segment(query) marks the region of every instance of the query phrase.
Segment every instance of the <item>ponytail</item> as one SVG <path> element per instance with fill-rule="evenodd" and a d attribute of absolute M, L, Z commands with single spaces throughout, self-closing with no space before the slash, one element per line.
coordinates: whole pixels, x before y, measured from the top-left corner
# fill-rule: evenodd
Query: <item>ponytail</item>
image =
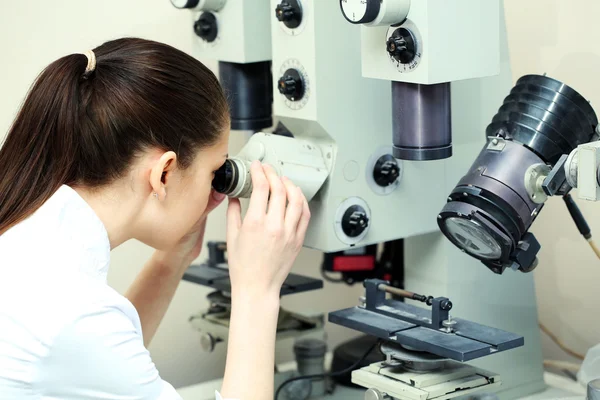
<path fill-rule="evenodd" d="M 126 38 L 106 42 L 89 53 L 68 55 L 50 64 L 41 74 L 33 85 L 0 150 L 0 235 L 32 214 L 63 185 L 93 188 L 108 184 L 126 174 L 135 156 L 145 149 L 156 148 L 177 153 L 178 166 L 183 169 L 190 165 L 199 149 L 213 144 L 219 139 L 229 120 L 228 104 L 215 75 L 196 59 L 168 45 L 142 39 Z"/>
<path fill-rule="evenodd" d="M 80 91 L 87 62 L 85 55 L 70 55 L 54 62 L 43 71 L 31 89 L 7 136 L 4 145 L 0 149 L 0 167 L 2 171 L 0 178 L 0 235 L 27 217 L 38 208 L 62 185 L 71 182 L 74 176 L 73 171 L 78 151 L 78 118 L 80 111 Z"/>

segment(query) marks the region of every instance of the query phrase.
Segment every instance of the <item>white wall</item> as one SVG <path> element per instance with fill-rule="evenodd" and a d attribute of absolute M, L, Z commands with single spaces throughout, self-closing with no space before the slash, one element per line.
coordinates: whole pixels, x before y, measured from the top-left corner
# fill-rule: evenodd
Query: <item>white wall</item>
<path fill-rule="evenodd" d="M 25 1 L 3 1 L 0 5 L 0 139 L 4 136 L 29 86 L 43 67 L 58 57 L 74 52 L 81 52 L 109 39 L 125 36 L 136 36 L 162 41 L 189 52 L 191 48 L 192 33 L 188 13 L 176 11 L 167 0 L 116 0 L 90 1 L 81 0 Z M 545 72 L 572 85 L 596 104 L 600 104 L 600 80 L 596 75 L 600 68 L 600 33 L 595 16 L 600 15 L 600 3 L 594 0 L 559 1 L 555 0 L 506 0 L 512 61 L 515 77 L 531 72 L 540 73 Z M 600 278 L 600 265 L 576 231 L 563 205 L 558 201 L 551 201 L 536 223 L 534 230 L 543 246 L 540 265 L 535 273 L 540 303 L 540 318 L 573 347 L 581 351 L 600 340 L 600 324 L 594 321 L 596 288 Z M 223 368 L 224 354 L 222 350 L 207 356 L 199 348 L 198 336 L 188 325 L 187 318 L 206 305 L 204 298 L 209 290 L 183 282 L 150 348 L 152 355 L 163 377 L 179 387 L 221 375 Z M 293 310 L 312 308 L 318 311 L 337 309 L 354 304 L 361 289 L 327 284 L 325 290 L 284 298 L 283 305 Z M 151 252 L 147 247 L 131 242 L 114 251 L 109 283 L 120 291 L 124 291 Z M 295 266 L 295 272 L 318 276 L 320 257 L 316 252 L 304 250 Z M 222 206 L 211 218 L 208 227 L 208 239 L 224 239 L 224 210 Z M 579 202 L 594 232 L 600 232 L 600 206 Z M 349 337 L 353 332 L 331 325 L 328 329 L 331 347 Z M 563 358 L 562 353 L 546 340 L 545 351 L 550 358 Z M 232 152 L 242 144 L 241 136 L 232 135 Z"/>
<path fill-rule="evenodd" d="M 125 36 L 135 36 L 164 42 L 190 53 L 193 35 L 189 13 L 175 9 L 168 0 L 92 0 L 13 1 L 1 0 L 0 5 L 0 141 L 3 139 L 29 87 L 37 75 L 47 64 L 64 55 L 92 48 L 107 40 Z M 183 281 L 168 312 L 150 347 L 151 354 L 163 378 L 178 387 L 217 377 L 223 373 L 225 354 L 223 349 L 207 356 L 200 350 L 198 334 L 191 329 L 187 318 L 206 306 L 205 297 L 209 290 Z M 358 301 L 359 289 L 336 285 L 327 285 L 326 290 L 286 297 L 282 303 L 287 309 L 324 311 L 353 305 Z M 150 249 L 136 242 L 130 242 L 113 251 L 109 283 L 119 291 L 124 292 L 151 253 Z M 304 249 L 294 268 L 295 272 L 317 277 L 321 258 L 317 252 Z M 225 207 L 221 207 L 210 217 L 207 232 L 207 240 L 223 240 L 225 236 Z M 351 331 L 335 326 L 329 330 L 330 345 L 334 346 L 353 335 Z M 242 146 L 244 138 L 238 133 L 233 132 L 230 152 L 234 153 Z M 288 352 L 279 352 L 278 358 L 291 358 L 291 348 Z M 217 64 L 210 60 L 202 60 L 215 70 Z"/>
<path fill-rule="evenodd" d="M 515 79 L 529 73 L 546 74 L 571 86 L 587 98 L 600 116 L 600 29 L 598 22 L 600 3 L 596 0 L 505 0 L 512 68 Z M 600 322 L 598 318 L 598 284 L 600 280 L 600 262 L 577 231 L 561 199 L 551 199 L 532 228 L 541 244 L 540 264 L 535 271 L 540 319 L 568 345 L 580 352 L 585 353 L 586 349 L 600 341 Z M 600 240 L 600 204 L 577 201 L 592 230 L 597 235 L 596 240 Z M 544 350 L 546 357 L 571 360 L 544 336 Z"/>

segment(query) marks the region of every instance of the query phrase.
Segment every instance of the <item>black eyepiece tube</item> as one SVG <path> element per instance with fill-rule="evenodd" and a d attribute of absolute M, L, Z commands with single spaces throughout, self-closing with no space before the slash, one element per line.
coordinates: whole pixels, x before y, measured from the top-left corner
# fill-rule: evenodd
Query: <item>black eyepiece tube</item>
<path fill-rule="evenodd" d="M 219 62 L 219 77 L 230 106 L 231 130 L 245 130 L 258 131 L 272 126 L 272 103 L 273 99 L 272 88 L 271 61 L 242 64 L 225 62 Z"/>

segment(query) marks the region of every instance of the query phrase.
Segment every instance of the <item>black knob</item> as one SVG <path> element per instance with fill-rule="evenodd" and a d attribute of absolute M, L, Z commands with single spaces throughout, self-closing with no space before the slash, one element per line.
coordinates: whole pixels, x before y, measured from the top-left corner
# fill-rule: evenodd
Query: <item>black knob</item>
<path fill-rule="evenodd" d="M 275 13 L 277 20 L 283 23 L 287 27 L 291 29 L 297 28 L 301 24 L 302 20 L 302 9 L 300 4 L 298 0 L 285 0 L 276 6 Z"/>
<path fill-rule="evenodd" d="M 449 300 L 442 300 L 440 304 L 440 306 L 441 310 L 445 311 L 449 311 L 452 309 L 453 305 L 451 301 Z"/>
<path fill-rule="evenodd" d="M 400 174 L 400 169 L 396 160 L 392 155 L 388 154 L 379 158 L 375 165 L 373 173 L 373 177 L 375 181 L 379 186 L 386 187 L 392 185 L 398 178 Z"/>
<path fill-rule="evenodd" d="M 216 38 L 218 33 L 217 20 L 214 14 L 208 12 L 204 12 L 194 24 L 194 31 L 199 37 L 208 42 L 213 42 Z"/>
<path fill-rule="evenodd" d="M 209 256 L 207 264 L 212 267 L 216 267 L 220 264 L 226 263 L 225 255 L 226 249 L 226 242 L 216 242 L 208 241 L 207 245 L 209 252 Z"/>
<path fill-rule="evenodd" d="M 304 84 L 302 80 L 302 77 L 298 71 L 294 69 L 288 69 L 280 79 L 279 79 L 277 84 L 279 92 L 284 95 L 291 101 L 298 101 L 303 97 L 304 93 Z"/>
<path fill-rule="evenodd" d="M 386 43 L 387 50 L 391 57 L 403 64 L 407 64 L 414 60 L 416 53 L 416 41 L 412 33 L 408 30 L 404 28 L 400 28 L 393 32 L 393 33 Z"/>
<path fill-rule="evenodd" d="M 369 221 L 366 211 L 362 207 L 357 205 L 353 205 L 347 209 L 342 218 L 342 229 L 347 236 L 352 237 L 356 237 L 363 233 L 368 227 Z"/>

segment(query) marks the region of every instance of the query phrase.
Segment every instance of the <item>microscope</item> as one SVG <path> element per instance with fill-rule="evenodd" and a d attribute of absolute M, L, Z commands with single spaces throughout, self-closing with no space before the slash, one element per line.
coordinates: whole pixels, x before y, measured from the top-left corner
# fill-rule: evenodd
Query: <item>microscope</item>
<path fill-rule="evenodd" d="M 505 399 L 522 397 L 545 390 L 535 294 L 532 274 L 510 273 L 497 276 L 507 268 L 530 272 L 538 243 L 526 233 L 546 192 L 565 190 L 575 160 L 598 167 L 600 154 L 584 145 L 590 141 L 597 123 L 593 111 L 574 90 L 545 76 L 524 77 L 513 89 L 502 6 L 500 0 L 171 0 L 176 7 L 191 9 L 198 57 L 219 59 L 220 78 L 230 99 L 232 128 L 254 132 L 244 147 L 218 170 L 213 187 L 230 196 L 248 198 L 252 191 L 248 164 L 256 159 L 269 164 L 300 186 L 309 201 L 312 217 L 304 246 L 330 254 L 361 249 L 400 239 L 404 240 L 402 288 L 384 279 L 364 279 L 365 295 L 355 307 L 330 312 L 327 320 L 382 341 L 378 348 L 382 358 L 354 370 L 351 385 L 326 392 L 309 385 L 283 392 L 287 399 L 330 398 L 361 399 L 443 399 L 486 394 Z M 205 265 L 190 267 L 184 279 L 217 289 L 216 298 L 226 301 L 229 285 L 222 242 Z M 561 128 L 545 128 L 525 119 L 522 102 L 543 113 L 554 111 L 552 93 L 568 96 L 563 114 L 555 115 Z M 291 274 L 282 290 L 283 295 L 322 288 L 322 281 Z M 323 329 L 323 320 L 295 316 L 294 334 Z M 202 320 L 205 332 L 216 322 L 205 311 L 195 320 Z M 578 185 L 594 183 L 597 196 L 598 180 L 592 181 L 588 173 L 578 177 Z M 502 183 L 509 199 L 494 193 Z M 515 220 L 503 231 L 498 227 L 508 220 L 507 214 Z M 530 100 L 544 91 L 543 101 Z M 272 131 L 271 113 L 279 126 Z M 218 312 L 222 304 L 209 300 Z M 569 153 L 579 147 L 579 152 L 567 160 Z M 519 196 L 522 203 L 509 203 Z M 507 95 L 523 101 L 511 102 Z"/>

